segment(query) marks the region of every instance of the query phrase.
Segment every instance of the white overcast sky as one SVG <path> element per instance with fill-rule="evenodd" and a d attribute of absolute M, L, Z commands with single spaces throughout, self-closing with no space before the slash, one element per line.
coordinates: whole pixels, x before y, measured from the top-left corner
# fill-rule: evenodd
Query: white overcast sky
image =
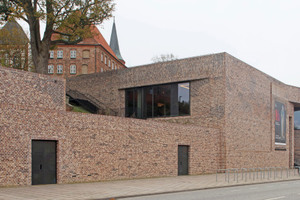
<path fill-rule="evenodd" d="M 116 2 L 116 10 L 114 14 L 116 18 L 117 31 L 121 53 L 128 66 L 134 66 L 151 63 L 152 57 L 162 54 L 172 53 L 179 58 L 183 58 L 197 56 L 214 53 L 226 52 L 236 57 L 262 71 L 285 83 L 300 87 L 300 0 L 125 0 L 120 0 Z M 100 30 L 103 34 L 105 38 L 109 41 L 113 19 L 105 22 Z"/>
<path fill-rule="evenodd" d="M 115 0 L 116 6 L 115 16 L 121 54 L 128 67 L 152 63 L 152 58 L 161 54 L 173 54 L 179 58 L 184 58 L 222 52 L 226 52 L 262 71 L 287 84 L 300 87 L 300 0 Z M 104 22 L 100 27 L 100 31 L 109 43 L 113 19 Z"/>

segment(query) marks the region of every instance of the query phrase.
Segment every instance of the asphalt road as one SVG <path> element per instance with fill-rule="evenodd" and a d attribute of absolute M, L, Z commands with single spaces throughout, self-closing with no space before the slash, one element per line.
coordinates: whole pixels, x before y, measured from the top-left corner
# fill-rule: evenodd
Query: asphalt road
<path fill-rule="evenodd" d="M 252 185 L 231 187 L 212 189 L 201 190 L 195 191 L 174 193 L 166 194 L 145 196 L 130 198 L 125 198 L 121 200 L 300 200 L 300 180 L 296 181 L 289 181 L 273 183 L 259 184 Z"/>

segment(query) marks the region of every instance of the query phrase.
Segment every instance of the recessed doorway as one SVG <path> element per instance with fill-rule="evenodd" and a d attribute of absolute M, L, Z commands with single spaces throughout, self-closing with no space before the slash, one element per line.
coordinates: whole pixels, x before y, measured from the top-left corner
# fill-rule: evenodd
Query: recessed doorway
<path fill-rule="evenodd" d="M 57 175 L 56 174 L 56 147 L 57 143 L 58 142 L 54 141 L 32 140 L 32 185 L 45 184 L 56 184 L 57 180 L 56 179 Z"/>
<path fill-rule="evenodd" d="M 189 171 L 188 173 L 189 165 L 188 166 L 189 159 L 189 146 L 185 145 L 179 145 L 178 148 L 178 175 L 188 175 Z"/>

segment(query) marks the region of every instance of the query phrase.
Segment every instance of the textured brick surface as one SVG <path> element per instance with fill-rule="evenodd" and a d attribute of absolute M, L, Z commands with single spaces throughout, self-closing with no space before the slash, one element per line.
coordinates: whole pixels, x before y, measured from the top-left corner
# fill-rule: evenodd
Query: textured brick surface
<path fill-rule="evenodd" d="M 284 167 L 293 166 L 294 160 L 294 143 L 293 116 L 294 108 L 300 101 L 300 88 L 286 85 L 226 53 L 216 54 L 142 66 L 111 73 L 95 74 L 67 79 L 67 87 L 85 93 L 91 94 L 111 108 L 119 112 L 119 116 L 124 116 L 125 99 L 123 90 L 127 88 L 184 81 L 190 81 L 191 107 L 191 116 L 148 119 L 154 121 L 163 121 L 180 124 L 189 124 L 203 127 L 216 128 L 220 130 L 220 166 L 229 168 L 242 167 L 256 167 L 279 166 Z M 286 146 L 275 146 L 275 113 L 274 109 L 275 101 L 283 102 L 287 108 L 286 123 Z"/>
<path fill-rule="evenodd" d="M 297 155 L 299 142 L 297 132 L 294 138 L 293 121 L 294 107 L 300 105 L 300 89 L 282 83 L 239 60 L 225 53 L 217 54 L 143 66 L 135 68 L 78 76 L 67 79 L 67 88 L 79 91 L 93 96 L 118 113 L 119 117 L 75 113 L 65 112 L 65 82 L 61 79 L 8 69 L 0 68 L 0 100 L 1 104 L 0 116 L 1 138 L 0 155 L 0 185 L 29 185 L 31 181 L 31 139 L 58 140 L 58 158 L 57 167 L 59 183 L 121 179 L 140 177 L 171 176 L 177 176 L 177 145 L 190 145 L 189 160 L 189 174 L 209 173 L 218 168 L 288 167 L 294 164 L 294 144 Z M 124 89 L 134 87 L 184 81 L 190 81 L 191 101 L 191 115 L 183 117 L 158 118 L 145 120 L 123 118 L 125 104 Z M 274 109 L 275 101 L 279 101 L 286 105 L 286 123 L 286 145 L 275 145 L 275 113 Z"/>
<path fill-rule="evenodd" d="M 284 93 L 292 88 L 278 81 L 237 59 L 227 54 L 226 57 L 226 91 L 225 130 L 227 159 L 226 164 L 228 168 L 249 166 L 250 167 L 266 167 L 270 166 L 279 167 L 289 167 L 289 163 L 294 164 L 288 160 L 293 159 L 290 154 L 290 139 L 293 140 L 293 131 L 289 127 L 289 117 L 293 118 L 294 107 L 289 101 L 289 95 Z M 286 105 L 287 111 L 286 120 L 287 124 L 286 131 L 286 145 L 282 146 L 275 146 L 275 101 L 279 101 Z M 280 148 L 279 151 L 274 149 Z"/>
<path fill-rule="evenodd" d="M 219 130 L 190 125 L 184 125 L 108 116 L 66 112 L 63 104 L 57 109 L 49 110 L 47 105 L 36 106 L 30 102 L 39 101 L 41 95 L 34 95 L 36 91 L 28 85 L 27 92 L 32 97 L 20 102 L 12 95 L 18 92 L 18 87 L 10 87 L 11 96 L 3 96 L 8 93 L 0 93 L 0 99 L 6 98 L 10 103 L 2 102 L 0 113 L 1 119 L 0 124 L 1 128 L 0 163 L 0 185 L 31 185 L 31 140 L 58 140 L 57 155 L 57 167 L 58 183 L 63 183 L 106 180 L 141 177 L 172 176 L 177 176 L 177 151 L 178 145 L 190 145 L 190 170 L 190 174 L 198 174 L 212 172 L 219 167 Z M 64 90 L 64 81 L 34 74 L 21 72 L 0 67 L 0 73 L 7 75 L 0 77 L 0 83 L 12 77 L 20 83 L 24 83 L 28 80 L 37 83 L 45 79 L 50 83 L 43 88 L 45 94 L 50 89 L 54 80 L 58 80 L 54 88 L 60 95 Z M 51 96 L 42 99 L 51 105 L 56 103 L 55 93 Z M 1 84 L 1 90 L 6 92 L 6 84 Z"/>
<path fill-rule="evenodd" d="M 114 71 L 77 76 L 67 79 L 67 88 L 78 91 L 84 94 L 92 95 L 109 108 L 117 112 L 120 117 L 125 115 L 125 96 L 124 88 L 139 87 L 139 86 L 152 85 L 177 82 L 191 81 L 191 116 L 186 118 L 180 118 L 180 120 L 173 118 L 160 119 L 162 120 L 173 121 L 177 123 L 192 124 L 196 124 L 207 127 L 223 127 L 224 103 L 225 91 L 224 80 L 224 54 L 211 55 L 191 58 L 164 63 L 160 63 Z"/>

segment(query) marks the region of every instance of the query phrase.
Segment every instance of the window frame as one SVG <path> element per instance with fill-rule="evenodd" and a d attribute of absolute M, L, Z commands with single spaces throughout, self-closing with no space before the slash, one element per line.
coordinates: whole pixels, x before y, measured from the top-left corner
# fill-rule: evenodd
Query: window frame
<path fill-rule="evenodd" d="M 49 64 L 48 67 L 48 74 L 54 74 L 54 65 L 53 64 Z M 51 66 L 52 69 L 50 69 Z"/>
<path fill-rule="evenodd" d="M 49 53 L 49 59 L 54 59 L 54 50 L 50 50 Z"/>
<path fill-rule="evenodd" d="M 70 59 L 76 59 L 77 54 L 76 50 L 70 50 Z"/>
<path fill-rule="evenodd" d="M 183 82 L 175 82 L 164 84 L 150 85 L 139 87 L 129 88 L 125 89 L 125 117 L 130 117 L 142 119 L 152 118 L 156 118 L 177 117 L 191 116 L 191 81 L 185 81 Z M 186 87 L 179 86 L 182 84 L 188 84 L 188 95 L 179 95 L 185 93 L 180 93 L 180 87 L 184 88 Z M 151 103 L 147 102 L 147 94 L 151 94 L 151 99 L 152 97 Z M 166 94 L 170 94 L 166 96 L 161 95 L 157 96 L 161 90 Z M 177 97 L 177 99 L 172 95 L 172 91 L 176 91 Z M 180 96 L 184 98 L 184 97 L 189 101 L 180 101 Z M 132 101 L 128 100 L 129 95 L 133 97 Z M 162 108 L 158 104 L 164 105 L 163 112 L 162 113 Z M 185 103 L 188 103 L 188 108 L 187 108 Z M 132 104 L 132 108 L 127 106 Z M 134 106 L 140 105 L 139 108 Z M 150 117 L 148 113 L 152 113 Z M 152 92 L 148 93 L 147 92 L 152 90 Z M 176 90 L 174 87 L 176 84 Z M 131 111 L 132 109 L 133 113 L 130 113 Z M 149 104 L 150 106 L 150 111 L 149 108 Z"/>
<path fill-rule="evenodd" d="M 76 74 L 77 72 L 77 68 L 75 64 L 71 64 L 70 67 L 70 74 Z"/>
<path fill-rule="evenodd" d="M 63 50 L 57 50 L 57 59 L 63 59 Z"/>
<path fill-rule="evenodd" d="M 56 73 L 59 74 L 63 74 L 63 65 L 62 64 L 58 64 L 57 67 Z"/>

